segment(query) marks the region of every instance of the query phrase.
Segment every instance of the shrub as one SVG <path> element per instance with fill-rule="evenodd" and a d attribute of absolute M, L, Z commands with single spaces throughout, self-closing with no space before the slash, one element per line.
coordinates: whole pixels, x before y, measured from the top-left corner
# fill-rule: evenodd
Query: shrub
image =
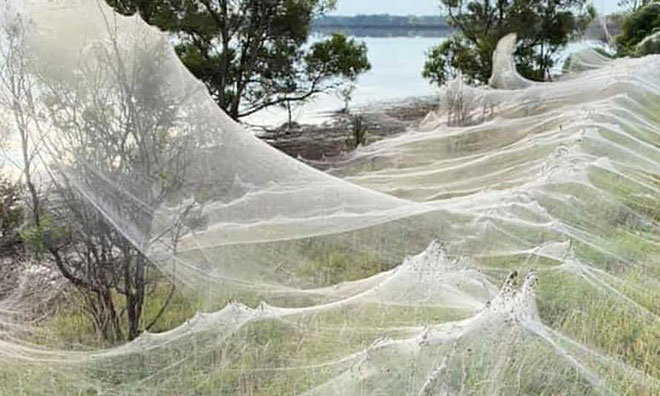
<path fill-rule="evenodd" d="M 354 149 L 360 146 L 365 144 L 367 140 L 367 127 L 364 121 L 364 117 L 360 115 L 355 115 L 351 117 L 351 137 L 347 140 L 346 144 L 349 149 Z"/>
<path fill-rule="evenodd" d="M 660 2 L 651 2 L 638 9 L 627 18 L 624 22 L 621 35 L 616 38 L 618 53 L 622 56 L 631 56 L 642 55 L 637 53 L 637 46 L 649 36 L 657 32 L 660 27 Z"/>
<path fill-rule="evenodd" d="M 20 186 L 16 183 L 11 182 L 9 179 L 0 175 L 0 246 L 4 252 L 7 247 L 15 247 L 19 242 L 18 231 L 23 221 L 24 212 L 20 198 Z"/>
<path fill-rule="evenodd" d="M 660 54 L 660 27 L 657 27 L 658 31 L 655 33 L 647 37 L 641 42 L 636 46 L 635 54 L 638 56 L 643 56 L 655 54 Z"/>

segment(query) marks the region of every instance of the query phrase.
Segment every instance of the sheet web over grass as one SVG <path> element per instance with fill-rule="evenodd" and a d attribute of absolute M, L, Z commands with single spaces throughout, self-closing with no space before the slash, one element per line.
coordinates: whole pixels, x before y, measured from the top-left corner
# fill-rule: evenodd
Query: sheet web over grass
<path fill-rule="evenodd" d="M 125 236 L 182 288 L 192 307 L 203 310 L 179 326 L 158 334 L 146 333 L 131 343 L 104 349 L 67 346 L 47 332 L 37 345 L 12 318 L 19 305 L 14 297 L 0 302 L 0 394 L 300 394 L 327 395 L 546 394 L 657 394 L 660 390 L 660 74 L 659 57 L 611 61 L 586 55 L 590 69 L 549 85 L 525 82 L 511 69 L 504 70 L 496 91 L 449 84 L 440 110 L 417 130 L 361 148 L 324 174 L 280 153 L 250 135 L 219 110 L 204 89 L 180 64 L 165 37 L 136 18 L 117 17 L 104 4 L 89 0 L 65 4 L 36 4 L 32 9 L 28 43 L 44 100 L 59 100 L 62 113 L 41 127 L 50 155 L 43 159 L 54 172 L 59 172 Z M 129 126 L 139 129 L 148 146 L 165 133 L 169 142 L 135 162 L 145 166 L 127 168 L 110 155 L 108 143 Z M 497 55 L 506 69 L 510 40 Z M 96 128 L 97 132 L 81 140 L 76 128 Z M 140 141 L 126 140 L 140 154 Z M 461 122 L 447 126 L 450 115 Z"/>

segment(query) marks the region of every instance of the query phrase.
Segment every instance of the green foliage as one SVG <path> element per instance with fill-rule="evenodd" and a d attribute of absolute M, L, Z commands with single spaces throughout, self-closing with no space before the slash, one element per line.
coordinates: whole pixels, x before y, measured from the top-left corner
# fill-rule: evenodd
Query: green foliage
<path fill-rule="evenodd" d="M 54 217 L 48 214 L 42 214 L 39 224 L 31 224 L 20 231 L 20 236 L 23 241 L 34 249 L 39 253 L 44 253 L 48 251 L 48 247 L 53 244 L 57 244 L 60 239 L 64 236 L 65 232 L 63 228 L 57 226 Z"/>
<path fill-rule="evenodd" d="M 19 186 L 0 175 L 0 246 L 6 244 L 13 244 L 16 240 L 18 233 L 18 229 L 23 222 L 24 212 L 23 208 L 20 204 L 20 190 Z"/>
<path fill-rule="evenodd" d="M 367 71 L 371 68 L 367 55 L 367 48 L 364 43 L 360 43 L 353 39 L 349 39 L 345 35 L 335 33 L 328 39 L 316 43 L 312 45 L 311 50 L 305 57 L 305 61 L 309 75 L 325 75 L 341 77 L 354 81 L 361 74 Z"/>
<path fill-rule="evenodd" d="M 304 101 L 316 94 L 338 88 L 340 80 L 351 81 L 369 68 L 365 46 L 338 34 L 309 48 L 304 48 L 310 34 L 312 21 L 334 6 L 335 0 L 223 0 L 213 2 L 188 0 L 107 0 L 119 13 L 132 14 L 138 11 L 147 22 L 173 34 L 177 41 L 176 51 L 183 62 L 196 77 L 203 81 L 216 102 L 234 119 L 244 117 L 268 107 L 278 105 L 287 106 L 291 103 Z"/>
<path fill-rule="evenodd" d="M 619 56 L 639 56 L 652 53 L 658 53 L 653 51 L 653 42 L 655 42 L 655 49 L 659 49 L 658 39 L 652 41 L 640 48 L 637 47 L 647 37 L 657 32 L 660 32 L 660 2 L 649 2 L 634 12 L 624 21 L 622 29 L 622 34 L 616 38 Z"/>
<path fill-rule="evenodd" d="M 446 41 L 430 50 L 422 75 L 432 82 L 442 85 L 460 73 L 467 83 L 482 84 L 487 82 L 492 72 L 492 56 L 499 40 L 507 34 L 516 33 L 520 44 L 515 54 L 517 68 L 524 77 L 535 80 L 544 80 L 549 77 L 550 70 L 554 66 L 555 56 L 568 42 L 573 36 L 584 30 L 595 15 L 593 7 L 587 5 L 587 0 L 563 0 L 548 2 L 541 2 L 530 0 L 501 0 L 493 4 L 488 1 L 441 0 L 442 5 L 447 12 L 450 23 L 458 32 Z"/>
<path fill-rule="evenodd" d="M 284 77 L 278 85 L 273 85 L 271 94 L 274 98 L 274 102 L 278 104 L 284 104 L 291 115 L 291 107 L 293 103 L 306 101 L 315 95 L 327 91 L 336 91 L 343 96 L 347 107 L 357 78 L 371 68 L 367 55 L 367 47 L 363 42 L 359 42 L 342 34 L 333 34 L 330 38 L 314 43 L 301 60 L 295 64 L 289 75 Z M 291 117 L 288 124 L 291 125 Z"/>
<path fill-rule="evenodd" d="M 455 56 L 454 51 L 457 47 L 453 42 L 458 38 L 454 36 L 440 44 L 431 48 L 427 55 L 427 60 L 424 66 L 423 73 L 423 77 L 427 79 L 432 83 L 441 85 L 449 80 L 453 75 L 453 67 L 452 65 L 456 63 L 454 60 Z"/>

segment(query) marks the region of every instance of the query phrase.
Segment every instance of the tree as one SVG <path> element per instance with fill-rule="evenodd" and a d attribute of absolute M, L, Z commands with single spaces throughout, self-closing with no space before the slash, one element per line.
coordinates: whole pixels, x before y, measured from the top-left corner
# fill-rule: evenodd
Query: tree
<path fill-rule="evenodd" d="M 73 162 L 56 165 L 62 175 L 58 184 L 59 204 L 58 223 L 67 225 L 43 235 L 60 271 L 75 285 L 83 289 L 96 300 L 91 306 L 104 311 L 117 339 L 123 336 L 116 330 L 118 311 L 113 306 L 112 294 L 117 293 L 123 297 L 127 325 L 126 336 L 130 341 L 151 325 L 142 322 L 142 309 L 150 288 L 156 287 L 148 272 L 155 270 L 144 253 L 159 239 L 181 234 L 184 219 L 197 203 L 185 204 L 175 216 L 180 218 L 171 225 L 180 229 L 166 233 L 163 229 L 153 230 L 154 211 L 166 202 L 172 204 L 183 198 L 176 196 L 185 181 L 192 159 L 191 150 L 198 142 L 195 130 L 200 116 L 195 104 L 185 103 L 178 91 L 169 88 L 169 45 L 164 39 L 155 41 L 149 38 L 130 37 L 129 45 L 115 37 L 114 27 L 109 27 L 110 45 L 92 47 L 82 55 L 73 69 L 48 70 L 42 73 L 42 89 L 50 122 L 55 128 L 59 140 L 57 158 L 71 158 Z M 64 247 L 76 252 L 78 260 L 71 260 L 57 252 Z M 152 325 L 157 318 L 148 318 Z M 172 284 L 169 296 L 175 291 Z"/>
<path fill-rule="evenodd" d="M 305 60 L 307 69 L 303 75 L 315 77 L 310 81 L 304 79 L 301 81 L 307 81 L 307 87 L 303 88 L 302 92 L 322 92 L 321 81 L 325 75 L 342 75 L 343 79 L 330 86 L 340 94 L 344 101 L 346 112 L 352 96 L 358 76 L 372 68 L 367 57 L 367 46 L 363 43 L 359 43 L 352 39 L 348 39 L 345 35 L 335 33 L 327 40 L 315 43 Z"/>
<path fill-rule="evenodd" d="M 340 81 L 350 80 L 355 73 L 359 74 L 369 69 L 363 65 L 360 69 L 348 69 L 323 65 L 322 55 L 328 55 L 333 59 L 345 59 L 348 55 L 366 59 L 366 47 L 351 40 L 341 40 L 336 36 L 305 49 L 313 19 L 323 14 L 334 6 L 335 0 L 106 0 L 110 5 L 123 14 L 139 13 L 149 23 L 171 33 L 176 43 L 176 50 L 182 61 L 197 78 L 204 82 L 217 104 L 233 118 L 238 119 L 252 114 L 271 106 L 281 105 L 288 107 L 294 102 L 302 102 L 319 93 L 335 89 Z M 329 53 L 322 50 L 335 51 Z"/>
<path fill-rule="evenodd" d="M 172 59 L 165 39 L 155 40 L 144 35 L 117 37 L 121 30 L 107 22 L 107 37 L 68 57 L 69 63 L 57 66 L 47 58 L 55 54 L 47 52 L 34 56 L 25 38 L 26 27 L 18 14 L 2 33 L 3 49 L 0 59 L 1 104 L 14 114 L 12 128 L 21 140 L 24 160 L 21 165 L 25 180 L 31 180 L 32 168 L 40 142 L 49 141 L 47 167 L 52 178 L 52 187 L 42 195 L 29 193 L 26 198 L 31 207 L 31 217 L 20 236 L 40 254 L 49 254 L 58 271 L 83 297 L 89 314 L 101 338 L 111 342 L 134 338 L 155 324 L 164 311 L 175 290 L 174 283 L 160 310 L 151 318 L 143 318 L 143 303 L 159 284 L 158 271 L 144 254 L 152 246 L 166 239 L 165 245 L 175 250 L 177 240 L 194 222 L 198 202 L 183 202 L 179 194 L 193 157 L 190 151 L 198 142 L 196 133 L 204 104 L 186 103 L 187 92 L 176 91 L 170 84 Z M 173 209 L 171 221 L 154 231 L 154 211 L 167 202 Z M 204 125 L 203 129 L 213 133 L 213 126 Z"/>
<path fill-rule="evenodd" d="M 341 111 L 346 114 L 350 113 L 350 104 L 353 98 L 353 95 L 356 88 L 356 84 L 348 84 L 347 86 L 339 90 L 338 94 L 344 105 L 343 109 Z"/>
<path fill-rule="evenodd" d="M 660 32 L 660 2 L 654 1 L 646 1 L 626 18 L 622 27 L 622 33 L 616 39 L 618 54 L 622 56 L 631 56 L 642 55 L 645 53 L 638 53 L 638 45 L 646 38 L 655 33 Z M 652 45 L 649 41 L 647 53 L 652 53 Z"/>
<path fill-rule="evenodd" d="M 333 34 L 328 39 L 314 43 L 305 56 L 302 62 L 297 63 L 292 70 L 280 79 L 272 82 L 272 88 L 269 94 L 273 98 L 272 102 L 285 106 L 289 113 L 289 124 L 291 124 L 291 108 L 293 104 L 299 103 L 309 100 L 315 95 L 331 90 L 335 90 L 341 94 L 348 93 L 349 97 L 359 76 L 371 68 L 367 55 L 367 46 L 341 34 Z"/>
<path fill-rule="evenodd" d="M 650 0 L 620 0 L 617 4 L 619 7 L 624 8 L 632 12 L 633 12 L 637 11 L 640 7 L 650 2 Z"/>
<path fill-rule="evenodd" d="M 430 50 L 422 75 L 434 83 L 443 84 L 460 74 L 468 83 L 483 84 L 487 82 L 492 72 L 492 56 L 499 40 L 507 34 L 516 33 L 520 42 L 515 54 L 517 69 L 524 77 L 535 80 L 544 80 L 550 78 L 550 70 L 554 66 L 555 56 L 568 42 L 574 36 L 585 29 L 595 14 L 593 7 L 587 5 L 587 0 L 441 0 L 441 4 L 448 16 L 449 23 L 458 31 L 451 38 Z"/>
<path fill-rule="evenodd" d="M 35 102 L 33 91 L 35 84 L 34 78 L 29 71 L 31 61 L 25 40 L 26 28 L 25 23 L 22 17 L 13 15 L 10 5 L 5 3 L 5 11 L 1 14 L 2 22 L 0 37 L 0 108 L 5 110 L 14 119 L 5 128 L 14 132 L 20 143 L 20 163 L 15 164 L 21 171 L 21 176 L 30 198 L 24 201 L 28 204 L 32 219 L 38 224 L 40 222 L 41 210 L 41 197 L 34 179 L 34 165 L 41 146 L 40 140 L 35 132 L 38 127 L 38 117 L 36 117 Z"/>

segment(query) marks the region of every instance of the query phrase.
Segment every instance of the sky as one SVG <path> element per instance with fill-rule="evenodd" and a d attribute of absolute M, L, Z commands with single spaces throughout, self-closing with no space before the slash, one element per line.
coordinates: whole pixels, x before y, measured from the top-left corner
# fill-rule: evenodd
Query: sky
<path fill-rule="evenodd" d="M 338 0 L 338 9 L 331 14 L 338 15 L 375 14 L 386 13 L 396 15 L 433 15 L 439 13 L 439 0 Z M 615 11 L 619 0 L 593 0 L 594 4 L 601 13 L 609 13 Z"/>

